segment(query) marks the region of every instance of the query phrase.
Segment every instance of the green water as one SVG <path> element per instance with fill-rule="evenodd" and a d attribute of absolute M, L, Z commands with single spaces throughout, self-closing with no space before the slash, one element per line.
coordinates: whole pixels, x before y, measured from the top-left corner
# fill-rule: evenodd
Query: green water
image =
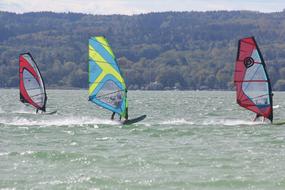
<path fill-rule="evenodd" d="M 275 126 L 259 122 L 255 123 L 251 122 L 254 115 L 235 104 L 235 94 L 231 92 L 153 92 L 131 91 L 129 95 L 129 114 L 131 118 L 144 114 L 149 115 L 143 122 L 133 125 L 124 127 L 117 122 L 108 120 L 112 114 L 101 109 L 89 102 L 86 91 L 78 91 L 52 90 L 48 91 L 48 111 L 58 110 L 57 115 L 36 115 L 34 110 L 19 103 L 18 90 L 0 90 L 0 188 L 7 189 L 91 189 L 95 190 L 110 189 L 184 189 L 227 190 L 232 189 L 281 190 L 285 189 L 285 125 Z M 275 93 L 274 97 L 275 113 L 276 120 L 285 119 L 285 93 Z"/>

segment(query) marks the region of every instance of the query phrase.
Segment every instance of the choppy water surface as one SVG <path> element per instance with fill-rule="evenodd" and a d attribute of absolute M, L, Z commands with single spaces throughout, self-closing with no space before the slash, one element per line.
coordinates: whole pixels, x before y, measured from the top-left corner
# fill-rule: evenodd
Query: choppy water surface
<path fill-rule="evenodd" d="M 58 110 L 57 115 L 45 115 L 35 114 L 34 110 L 19 103 L 18 90 L 0 90 L 0 188 L 9 189 L 164 189 L 203 189 L 207 190 L 250 189 L 285 189 L 285 126 L 275 126 L 268 124 L 250 122 L 255 115 L 235 105 L 235 94 L 231 92 L 151 92 L 133 91 L 129 92 L 129 114 L 131 118 L 146 113 L 148 116 L 143 122 L 129 126 L 122 126 L 117 122 L 108 120 L 112 114 L 87 101 L 87 91 L 48 90 L 48 110 Z M 274 97 L 275 113 L 276 120 L 285 120 L 285 93 L 275 93 Z"/>

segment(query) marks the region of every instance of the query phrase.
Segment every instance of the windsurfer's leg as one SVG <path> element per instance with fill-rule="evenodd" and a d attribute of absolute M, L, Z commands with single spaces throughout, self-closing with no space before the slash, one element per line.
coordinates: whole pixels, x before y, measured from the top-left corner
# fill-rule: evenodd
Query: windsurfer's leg
<path fill-rule="evenodd" d="M 128 106 L 126 109 L 126 114 L 125 119 L 128 120 Z"/>
<path fill-rule="evenodd" d="M 115 112 L 113 112 L 111 118 L 111 120 L 114 120 Z"/>
<path fill-rule="evenodd" d="M 38 113 L 38 111 L 40 110 L 36 109 L 36 113 Z"/>
<path fill-rule="evenodd" d="M 262 122 L 264 123 L 265 122 L 265 118 L 264 116 Z"/>
<path fill-rule="evenodd" d="M 253 122 L 255 122 L 259 116 L 257 113 L 255 117 L 253 120 Z"/>
<path fill-rule="evenodd" d="M 257 117 L 258 116 L 255 116 L 252 121 L 255 122 Z"/>

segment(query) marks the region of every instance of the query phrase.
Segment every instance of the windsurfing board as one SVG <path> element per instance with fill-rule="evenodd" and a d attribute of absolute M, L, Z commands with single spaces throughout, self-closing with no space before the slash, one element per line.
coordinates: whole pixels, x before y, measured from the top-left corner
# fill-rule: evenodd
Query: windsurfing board
<path fill-rule="evenodd" d="M 55 111 L 42 113 L 45 115 L 52 115 L 58 112 L 57 111 L 56 109 Z"/>
<path fill-rule="evenodd" d="M 285 125 L 285 121 L 277 121 L 279 122 L 274 122 L 273 125 Z"/>
<path fill-rule="evenodd" d="M 132 119 L 126 120 L 121 123 L 124 125 L 130 125 L 141 121 L 145 119 L 146 117 L 146 115 L 143 115 Z"/>

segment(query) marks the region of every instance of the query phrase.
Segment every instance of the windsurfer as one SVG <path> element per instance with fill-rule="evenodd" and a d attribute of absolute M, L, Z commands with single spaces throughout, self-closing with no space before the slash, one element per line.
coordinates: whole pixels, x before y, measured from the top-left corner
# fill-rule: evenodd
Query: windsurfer
<path fill-rule="evenodd" d="M 112 103 L 117 109 L 120 105 L 122 100 L 122 98 L 121 94 L 119 91 L 116 95 L 116 96 L 111 97 Z M 113 112 L 111 118 L 111 120 L 114 120 L 114 117 L 116 112 Z M 121 121 L 121 117 L 120 115 L 120 119 Z"/>

